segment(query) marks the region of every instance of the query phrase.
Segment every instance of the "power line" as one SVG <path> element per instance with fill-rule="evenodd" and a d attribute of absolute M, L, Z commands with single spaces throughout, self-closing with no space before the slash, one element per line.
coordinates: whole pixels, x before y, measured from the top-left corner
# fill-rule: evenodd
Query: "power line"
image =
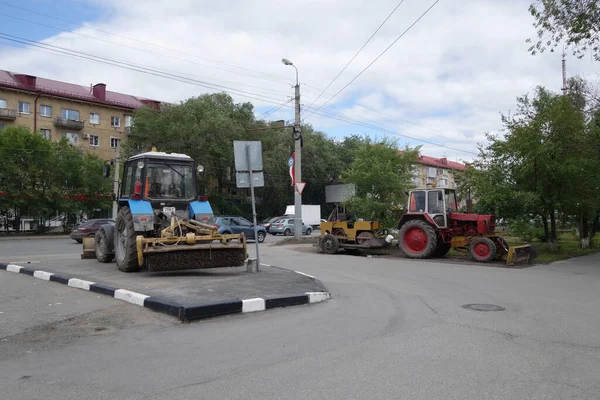
<path fill-rule="evenodd" d="M 214 90 L 221 90 L 225 89 L 241 96 L 272 103 L 273 99 L 277 105 L 282 100 L 258 94 L 198 80 L 170 73 L 161 72 L 161 71 L 141 65 L 125 62 L 104 57 L 88 53 L 85 53 L 43 43 L 7 34 L 0 32 L 0 38 L 10 41 L 44 49 L 69 56 L 98 63 L 115 66 L 155 76 L 203 87 Z"/>
<path fill-rule="evenodd" d="M 381 53 L 349 82 L 341 89 L 331 97 L 327 101 L 316 109 L 319 110 L 340 94 L 344 90 L 351 84 L 359 77 L 382 56 L 399 40 L 409 31 L 441 0 L 436 0 L 425 12 L 421 14 L 419 18 L 416 20 L 400 35 Z M 308 118 L 317 111 L 314 111 L 305 118 Z"/>
<path fill-rule="evenodd" d="M 347 63 L 337 75 L 333 79 L 327 86 L 326 88 L 322 90 L 318 97 L 307 107 L 311 107 L 325 92 L 337 79 L 346 69 L 354 60 L 367 45 L 379 31 L 384 25 L 400 6 L 405 0 L 401 0 L 391 12 L 384 20 L 370 37 Z"/>
<path fill-rule="evenodd" d="M 210 61 L 216 63 L 259 74 L 264 76 L 268 76 L 277 78 L 277 81 L 271 79 L 267 79 L 275 82 L 282 83 L 288 82 L 285 78 L 257 71 L 251 69 L 220 61 L 177 50 L 164 46 L 144 41 L 115 33 L 86 26 L 89 29 L 101 33 L 122 38 L 147 45 L 160 48 L 199 59 Z M 68 23 L 77 26 L 81 25 L 78 23 L 29 9 L 13 5 L 0 0 L 0 4 L 24 11 L 30 14 L 35 14 L 59 21 Z M 226 70 L 227 71 L 239 74 L 239 72 L 237 72 Z M 218 69 L 217 67 L 210 67 Z M 265 79 L 264 77 L 259 79 Z"/>
<path fill-rule="evenodd" d="M 199 63 L 179 57 L 170 56 L 165 54 L 143 49 L 136 47 L 103 39 L 77 32 L 69 31 L 49 25 L 44 24 L 37 22 L 6 14 L 0 13 L 1 15 L 18 20 L 37 25 L 50 28 L 62 32 L 76 35 L 98 41 L 139 51 L 145 53 L 157 55 L 173 60 L 178 60 L 195 65 L 208 67 L 209 68 L 216 68 L 213 66 Z M 266 89 L 263 88 L 242 83 L 228 81 L 221 79 L 216 79 L 223 82 L 250 87 L 264 91 Z M 235 75 L 242 75 L 254 78 L 264 79 L 263 78 L 252 75 L 242 73 L 235 71 Z M 284 93 L 281 90 L 267 89 L 268 91 Z M 233 72 L 233 71 L 220 68 L 215 69 Z M 178 73 L 177 72 L 164 69 L 163 71 Z M 190 74 L 185 75 L 194 76 Z"/>
<path fill-rule="evenodd" d="M 9 38 L 4 40 L 9 40 L 30 45 L 39 47 L 59 53 L 63 53 L 68 56 L 85 59 L 99 63 L 111 65 L 144 73 L 195 85 L 215 89 L 205 85 L 220 86 L 173 75 L 158 73 L 154 70 L 144 67 L 92 55 L 85 53 L 78 53 L 69 49 L 65 49 L 55 46 L 42 44 L 41 47 L 39 42 L 23 39 L 25 42 Z M 417 141 L 466 153 L 477 154 L 473 152 L 462 150 L 402 134 L 386 129 L 374 125 L 362 123 L 330 112 L 321 112 L 319 115 L 360 126 L 366 127 L 383 132 L 409 138 Z M 272 102 L 263 98 L 259 98 L 252 96 L 242 95 L 240 96 L 247 97 L 271 103 Z M 286 106 L 290 102 L 286 102 L 282 104 L 277 104 L 279 108 Z M 240 90 L 224 87 L 223 88 L 238 92 Z M 311 114 L 317 113 L 320 109 L 316 108 Z M 85 56 L 89 56 L 98 58 L 100 59 L 93 59 Z M 14 37 L 16 36 L 1 34 L 0 35 Z M 127 65 L 133 65 L 135 68 L 128 67 Z M 243 93 L 250 93 L 248 92 L 240 91 Z"/>
<path fill-rule="evenodd" d="M 272 114 L 288 104 L 295 100 L 295 98 L 293 98 L 283 103 L 277 107 L 275 107 L 262 114 L 257 118 L 260 120 Z"/>

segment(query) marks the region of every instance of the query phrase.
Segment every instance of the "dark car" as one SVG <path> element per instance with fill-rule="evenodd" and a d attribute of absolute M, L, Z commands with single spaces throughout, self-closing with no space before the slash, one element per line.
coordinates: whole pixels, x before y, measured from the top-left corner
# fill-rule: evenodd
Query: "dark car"
<path fill-rule="evenodd" d="M 270 228 L 275 221 L 281 218 L 284 218 L 284 216 L 279 216 L 277 217 L 273 217 L 265 219 L 265 220 L 258 225 L 264 226 L 267 232 L 270 232 Z"/>
<path fill-rule="evenodd" d="M 116 222 L 111 219 L 92 219 L 84 222 L 74 228 L 69 236 L 78 243 L 82 243 L 84 237 L 89 236 L 94 236 L 96 231 L 103 225 L 108 224 L 113 224 Z"/>
<path fill-rule="evenodd" d="M 218 229 L 219 234 L 237 234 L 244 233 L 247 239 L 255 240 L 254 229 L 254 225 L 249 221 L 243 217 L 231 216 L 220 216 L 215 219 L 214 225 L 219 228 Z M 259 225 L 257 228 L 257 239 L 259 243 L 264 242 L 267 233 L 265 227 Z"/>

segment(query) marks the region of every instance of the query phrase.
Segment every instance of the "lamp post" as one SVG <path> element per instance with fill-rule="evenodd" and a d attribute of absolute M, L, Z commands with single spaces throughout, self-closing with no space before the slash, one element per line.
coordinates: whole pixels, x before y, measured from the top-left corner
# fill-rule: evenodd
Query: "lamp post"
<path fill-rule="evenodd" d="M 198 165 L 197 170 L 198 172 L 202 174 L 202 194 L 205 195 L 206 195 L 206 186 L 205 169 L 203 165 Z"/>
<path fill-rule="evenodd" d="M 283 57 L 282 63 L 287 66 L 292 66 L 296 71 L 295 100 L 295 121 L 292 136 L 295 141 L 295 156 L 294 169 L 296 182 L 302 182 L 301 169 L 301 140 L 302 142 L 300 124 L 300 89 L 298 75 L 298 68 L 289 60 Z M 301 239 L 302 233 L 302 197 L 295 186 L 294 190 L 295 198 L 295 239 Z"/>

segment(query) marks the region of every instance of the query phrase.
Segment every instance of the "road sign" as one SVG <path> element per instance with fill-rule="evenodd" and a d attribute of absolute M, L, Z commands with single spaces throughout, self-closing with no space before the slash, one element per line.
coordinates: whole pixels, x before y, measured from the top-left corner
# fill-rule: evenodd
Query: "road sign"
<path fill-rule="evenodd" d="M 299 194 L 303 194 L 302 193 L 306 185 L 306 182 L 297 182 L 296 185 L 296 190 L 297 190 Z"/>
<path fill-rule="evenodd" d="M 250 188 L 250 172 L 236 172 L 236 186 L 239 188 Z M 253 187 L 264 187 L 264 174 L 261 172 L 253 172 Z"/>
<path fill-rule="evenodd" d="M 235 168 L 237 172 L 247 172 L 251 169 L 253 171 L 263 171 L 262 152 L 262 145 L 260 141 L 233 141 L 234 147 Z M 250 156 L 248 158 L 246 146 L 248 148 Z"/>
<path fill-rule="evenodd" d="M 288 160 L 288 166 L 291 167 L 294 165 L 294 158 L 292 157 L 291 156 Z"/>
<path fill-rule="evenodd" d="M 289 168 L 289 172 L 291 179 L 291 185 L 292 187 L 295 186 L 295 166 L 294 168 L 295 160 L 295 152 L 294 152 L 288 161 Z M 291 166 L 290 163 L 290 159 L 291 161 Z"/>

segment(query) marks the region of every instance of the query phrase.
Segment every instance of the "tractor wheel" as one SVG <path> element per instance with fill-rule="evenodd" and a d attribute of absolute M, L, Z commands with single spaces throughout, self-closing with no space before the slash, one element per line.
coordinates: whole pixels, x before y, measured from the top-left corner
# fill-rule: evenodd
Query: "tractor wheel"
<path fill-rule="evenodd" d="M 123 207 L 118 213 L 117 218 L 115 223 L 116 227 L 115 256 L 119 270 L 126 272 L 133 272 L 139 269 L 136 245 L 136 233 L 134 229 L 133 219 L 130 211 L 127 207 Z"/>
<path fill-rule="evenodd" d="M 442 257 L 446 255 L 449 251 L 451 249 L 451 245 L 452 244 L 448 243 L 439 242 L 433 254 L 432 253 L 432 257 Z"/>
<path fill-rule="evenodd" d="M 496 254 L 496 246 L 494 242 L 490 239 L 486 237 L 477 237 L 472 240 L 470 246 L 470 253 L 472 257 L 475 261 L 482 262 L 487 262 L 491 261 L 495 258 Z"/>
<path fill-rule="evenodd" d="M 399 246 L 404 253 L 411 258 L 426 258 L 431 257 L 437 247 L 437 236 L 433 227 L 424 221 L 420 220 L 410 220 L 403 225 L 399 232 Z"/>
<path fill-rule="evenodd" d="M 338 240 L 335 236 L 327 234 L 322 240 L 321 243 L 321 248 L 324 253 L 329 254 L 336 254 L 339 249 L 339 242 Z"/>
<path fill-rule="evenodd" d="M 114 258 L 114 254 L 110 254 L 108 251 L 108 246 L 106 234 L 103 230 L 99 230 L 95 236 L 95 251 L 96 257 L 98 261 L 103 263 L 107 263 L 111 262 Z"/>

